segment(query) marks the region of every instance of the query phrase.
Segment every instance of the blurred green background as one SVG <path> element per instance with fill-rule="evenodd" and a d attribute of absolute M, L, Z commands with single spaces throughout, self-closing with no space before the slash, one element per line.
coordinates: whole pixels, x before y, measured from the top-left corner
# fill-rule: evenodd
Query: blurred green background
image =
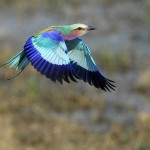
<path fill-rule="evenodd" d="M 22 49 L 27 38 L 44 28 L 53 25 L 80 23 L 91 25 L 98 29 L 86 35 L 82 38 L 87 41 L 97 65 L 100 67 L 104 75 L 111 79 L 116 81 L 117 88 L 115 92 L 107 93 L 90 86 L 83 82 L 67 84 L 66 82 L 62 87 L 59 83 L 55 84 L 37 72 L 30 65 L 20 76 L 13 80 L 8 81 L 6 78 L 12 77 L 16 72 L 5 67 L 0 69 L 0 150 L 78 150 L 149 150 L 150 148 L 150 54 L 150 0 L 93 0 L 89 1 L 85 0 L 32 0 L 28 1 L 18 0 L 0 0 L 0 65 Z"/>

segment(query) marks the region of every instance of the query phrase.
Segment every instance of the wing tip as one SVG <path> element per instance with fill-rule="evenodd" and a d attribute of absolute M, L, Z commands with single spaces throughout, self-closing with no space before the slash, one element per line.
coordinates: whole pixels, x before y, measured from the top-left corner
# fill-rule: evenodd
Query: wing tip
<path fill-rule="evenodd" d="M 105 78 L 106 82 L 104 87 L 108 90 L 107 91 L 111 92 L 112 90 L 115 91 L 117 90 L 115 88 L 117 87 L 114 85 L 115 83 L 116 82 L 107 78 Z"/>

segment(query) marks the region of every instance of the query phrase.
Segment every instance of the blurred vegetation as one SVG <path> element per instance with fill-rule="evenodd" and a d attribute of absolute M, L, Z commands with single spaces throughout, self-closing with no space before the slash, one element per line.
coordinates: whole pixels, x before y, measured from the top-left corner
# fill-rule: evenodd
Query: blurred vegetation
<path fill-rule="evenodd" d="M 149 93 L 150 85 L 149 79 L 150 75 L 150 69 L 148 68 L 144 69 L 139 75 L 139 76 L 135 85 L 135 89 L 140 92 L 146 94 L 148 94 L 150 97 L 150 91 Z"/>
<path fill-rule="evenodd" d="M 103 66 L 107 71 L 107 69 L 111 71 L 112 72 L 119 72 L 117 71 L 126 72 L 131 70 L 129 69 L 133 69 L 135 66 L 132 65 L 135 63 L 131 62 L 135 60 L 132 59 L 132 55 L 128 52 L 124 51 L 116 52 L 112 52 L 109 50 L 102 49 L 104 50 L 100 50 L 100 52 L 95 54 L 95 58 L 98 60 L 99 66 Z"/>
<path fill-rule="evenodd" d="M 97 150 L 102 149 L 107 150 L 111 149 L 114 150 L 118 150 L 122 149 L 129 150 L 150 150 L 150 142 L 149 144 L 150 136 L 149 134 L 150 130 L 150 120 L 143 121 L 139 120 L 135 121 L 132 129 L 128 129 L 124 128 L 124 126 L 117 124 L 113 126 L 108 130 L 106 134 L 101 134 L 88 132 L 88 131 L 74 122 L 61 118 L 58 119 L 47 116 L 45 114 L 38 111 L 30 111 L 30 113 L 24 110 L 20 110 L 12 115 L 10 111 L 2 116 L 0 120 L 0 127 L 6 129 L 1 131 L 0 138 L 0 149 L 14 150 L 19 149 L 25 150 L 28 149 L 32 150 L 34 149 L 38 150 L 45 149 L 54 149 L 52 150 L 62 149 L 77 150 L 75 149 L 90 150 L 92 149 Z"/>

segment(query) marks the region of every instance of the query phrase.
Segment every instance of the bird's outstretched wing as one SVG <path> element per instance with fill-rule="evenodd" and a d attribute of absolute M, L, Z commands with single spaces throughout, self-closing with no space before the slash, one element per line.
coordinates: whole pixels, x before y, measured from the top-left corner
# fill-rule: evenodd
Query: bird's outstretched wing
<path fill-rule="evenodd" d="M 28 39 L 24 47 L 24 51 L 25 51 L 27 57 L 31 63 L 34 68 L 41 73 L 52 80 L 52 81 L 56 81 L 57 80 L 62 83 L 62 79 L 63 79 L 67 82 L 69 82 L 69 76 L 73 81 L 77 82 L 76 81 L 72 75 L 71 63 L 67 54 L 67 48 L 65 42 L 62 37 L 59 33 L 58 31 L 47 31 L 42 33 L 37 36 L 34 36 Z"/>
<path fill-rule="evenodd" d="M 97 88 L 100 88 L 106 91 L 110 91 L 110 89 L 114 90 L 115 86 L 112 84 L 115 82 L 108 79 L 103 76 L 98 68 L 95 63 L 93 59 L 90 51 L 88 47 L 84 41 L 78 38 L 70 41 L 65 41 L 68 49 L 68 55 L 71 61 L 72 61 L 73 73 L 78 79 L 82 79 L 83 81 L 87 82 L 91 85 L 93 85 Z"/>

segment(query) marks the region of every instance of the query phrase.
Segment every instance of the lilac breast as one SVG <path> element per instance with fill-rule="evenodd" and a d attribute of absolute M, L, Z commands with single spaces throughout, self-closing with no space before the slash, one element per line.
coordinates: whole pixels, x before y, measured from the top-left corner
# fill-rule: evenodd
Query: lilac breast
<path fill-rule="evenodd" d="M 72 40 L 76 38 L 77 38 L 77 36 L 69 35 L 65 35 L 61 34 L 64 40 Z"/>

